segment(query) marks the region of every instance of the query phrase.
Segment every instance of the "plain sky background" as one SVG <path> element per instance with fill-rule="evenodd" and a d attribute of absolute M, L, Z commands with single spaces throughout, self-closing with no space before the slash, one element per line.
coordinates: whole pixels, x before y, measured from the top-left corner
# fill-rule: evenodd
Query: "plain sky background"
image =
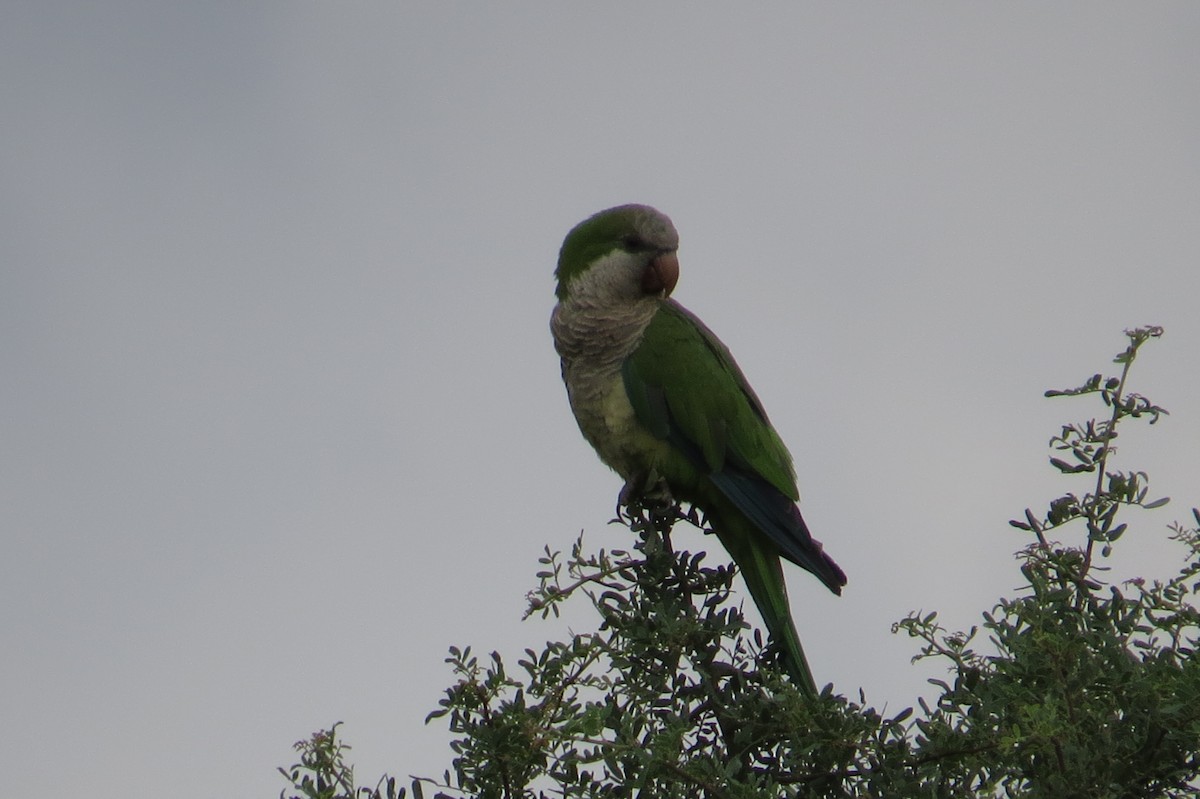
<path fill-rule="evenodd" d="M 567 405 L 547 327 L 557 249 L 572 224 L 611 204 L 647 202 L 671 215 L 681 235 L 679 298 L 730 345 L 795 456 L 807 519 L 851 580 L 840 601 L 798 569 L 788 570 L 792 601 L 818 680 L 899 711 L 941 667 L 908 663 L 917 646 L 888 630 L 906 611 L 940 609 L 949 627 L 965 627 L 1020 582 L 1011 554 L 1028 541 L 1006 521 L 1086 482 L 1060 479 L 1046 463 L 1046 443 L 1060 423 L 1102 412 L 1098 402 L 1042 399 L 1044 388 L 1077 385 L 1124 347 L 1122 328 L 1153 323 L 1167 327 L 1137 365 L 1133 386 L 1173 412 L 1157 427 L 1127 431 L 1115 466 L 1149 470 L 1154 493 L 1175 497 L 1168 509 L 1137 515 L 1110 564 L 1113 577 L 1174 575 L 1180 561 L 1165 526 L 1200 501 L 1197 454 L 1200 437 L 1200 3 L 908 3 L 798 4 L 333 2 L 7 2 L 0 16 L 0 753 L 0 796 L 277 796 L 294 741 L 341 719 L 361 776 L 439 774 L 451 762 L 443 723 L 421 723 L 452 679 L 442 660 L 451 643 L 516 655 L 564 632 L 565 624 L 520 620 L 543 545 L 566 549 L 582 529 L 593 546 L 626 546 L 628 531 L 607 525 L 620 484 L 581 440 Z M 720 551 L 713 540 L 680 531 L 686 546 Z"/>

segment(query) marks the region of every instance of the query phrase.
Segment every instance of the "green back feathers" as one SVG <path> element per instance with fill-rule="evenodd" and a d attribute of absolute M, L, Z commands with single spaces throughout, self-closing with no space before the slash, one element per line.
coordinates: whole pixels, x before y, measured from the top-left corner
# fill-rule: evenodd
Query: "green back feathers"
<path fill-rule="evenodd" d="M 791 458 L 727 348 L 692 314 L 672 300 L 662 301 L 640 344 L 623 365 L 624 386 L 638 422 L 653 436 L 669 443 L 680 459 L 662 464 L 664 475 L 679 498 L 697 503 L 712 520 L 725 545 L 744 572 L 756 600 L 774 634 L 799 654 L 798 638 L 787 628 L 786 599 L 767 589 L 777 583 L 782 593 L 782 575 L 763 575 L 753 561 L 780 555 L 813 573 L 836 595 L 847 581 L 843 572 L 811 535 L 795 503 L 799 498 Z M 755 580 L 769 581 L 756 589 Z"/>
<path fill-rule="evenodd" d="M 724 344 L 697 318 L 673 300 L 664 301 L 637 349 L 630 357 L 624 369 L 625 385 L 639 421 L 659 438 L 668 438 L 677 446 L 702 460 L 710 473 L 722 471 L 727 465 L 759 476 L 793 501 L 799 498 L 790 455 L 770 423 L 758 399 Z"/>

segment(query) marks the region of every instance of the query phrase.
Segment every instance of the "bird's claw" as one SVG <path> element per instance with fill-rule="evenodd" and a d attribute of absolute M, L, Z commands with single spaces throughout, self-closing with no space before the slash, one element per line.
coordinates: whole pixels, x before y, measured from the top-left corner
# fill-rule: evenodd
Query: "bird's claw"
<path fill-rule="evenodd" d="M 618 497 L 617 518 L 626 521 L 633 521 L 647 515 L 650 521 L 655 523 L 670 519 L 672 521 L 679 516 L 678 504 L 665 480 L 653 473 L 645 478 L 635 477 L 627 480 Z"/>

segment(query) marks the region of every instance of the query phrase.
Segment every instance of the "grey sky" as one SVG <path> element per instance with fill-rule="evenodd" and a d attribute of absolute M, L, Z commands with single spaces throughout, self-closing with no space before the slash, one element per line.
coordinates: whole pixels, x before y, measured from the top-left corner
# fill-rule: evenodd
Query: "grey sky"
<path fill-rule="evenodd" d="M 1121 328 L 1156 322 L 1168 330 L 1139 363 L 1134 385 L 1173 412 L 1158 428 L 1123 435 L 1122 467 L 1147 469 L 1169 509 L 1139 517 L 1112 560 L 1115 575 L 1174 573 L 1165 525 L 1197 502 L 1200 197 L 1200 6 L 1192 3 L 803 4 L 699 10 L 680 4 L 390 4 L 310 1 L 265 3 L 7 3 L 0 26 L 0 644 L 0 755 L 6 796 L 277 796 L 292 741 L 342 719 L 361 775 L 438 773 L 450 763 L 441 725 L 421 725 L 451 678 L 441 661 L 450 643 L 515 654 L 564 630 L 519 619 L 543 544 L 566 549 L 582 528 L 597 546 L 628 543 L 609 520 L 619 484 L 579 437 L 565 400 L 547 328 L 556 248 L 573 223 L 610 204 L 644 201 L 671 215 L 682 237 L 679 298 L 732 348 L 796 457 L 806 518 L 851 578 L 841 601 L 797 569 L 788 573 L 794 609 L 818 679 L 899 709 L 922 691 L 931 672 L 888 627 L 910 609 L 940 609 L 950 625 L 966 626 L 1019 579 L 1009 554 L 1026 542 L 1005 521 L 1070 487 L 1045 466 L 1045 439 L 1094 407 L 1041 399 L 1042 389 L 1081 382 L 1122 346 Z"/>

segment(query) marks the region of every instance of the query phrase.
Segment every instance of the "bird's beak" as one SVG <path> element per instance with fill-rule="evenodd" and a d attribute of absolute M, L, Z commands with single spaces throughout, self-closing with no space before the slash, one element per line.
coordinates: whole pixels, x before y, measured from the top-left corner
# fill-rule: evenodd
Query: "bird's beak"
<path fill-rule="evenodd" d="M 668 297 L 676 285 L 679 275 L 679 264 L 677 254 L 673 252 L 666 252 L 658 255 L 647 265 L 642 278 L 642 290 L 648 294 L 661 294 Z"/>

